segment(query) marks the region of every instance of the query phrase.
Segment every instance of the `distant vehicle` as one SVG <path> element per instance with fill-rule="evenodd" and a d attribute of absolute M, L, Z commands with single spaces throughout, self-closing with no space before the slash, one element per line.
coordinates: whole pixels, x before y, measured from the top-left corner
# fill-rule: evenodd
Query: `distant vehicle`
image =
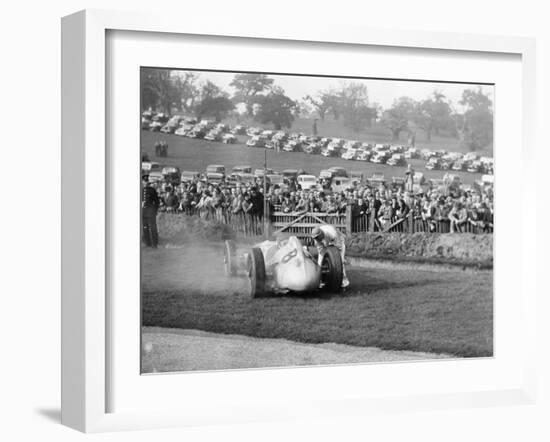
<path fill-rule="evenodd" d="M 377 164 L 385 164 L 389 158 L 390 156 L 389 152 L 387 151 L 381 150 L 383 151 L 375 151 L 370 161 Z"/>
<path fill-rule="evenodd" d="M 411 147 L 405 151 L 404 155 L 406 159 L 413 159 L 420 158 L 420 151 L 419 149 L 414 147 Z"/>
<path fill-rule="evenodd" d="M 387 161 L 387 164 L 391 166 L 406 166 L 407 164 L 403 154 L 395 153 L 397 154 L 393 154 Z"/>
<path fill-rule="evenodd" d="M 248 165 L 237 165 L 232 168 L 232 174 L 243 173 L 251 174 L 252 172 L 252 167 Z"/>
<path fill-rule="evenodd" d="M 328 169 L 328 171 L 332 172 L 333 173 L 333 177 L 348 177 L 348 174 L 346 169 L 342 167 L 338 167 L 336 166 Z"/>
<path fill-rule="evenodd" d="M 275 133 L 275 131 L 271 130 L 266 130 L 262 131 L 261 134 L 259 134 L 269 139 L 271 139 Z"/>
<path fill-rule="evenodd" d="M 207 129 L 200 125 L 197 125 L 193 127 L 193 128 L 187 135 L 188 137 L 193 138 L 200 139 L 204 138 L 207 132 Z"/>
<path fill-rule="evenodd" d="M 286 169 L 281 172 L 281 176 L 282 175 L 284 179 L 289 180 L 296 180 L 296 179 L 298 175 L 298 170 L 294 169 Z"/>
<path fill-rule="evenodd" d="M 395 154 L 400 153 L 404 153 L 405 149 L 405 147 L 401 145 L 391 145 L 389 149 L 391 153 Z"/>
<path fill-rule="evenodd" d="M 207 183 L 211 184 L 218 185 L 223 183 L 225 179 L 225 174 L 223 173 L 211 172 L 207 172 L 206 175 L 206 179 Z"/>
<path fill-rule="evenodd" d="M 251 127 L 247 129 L 246 132 L 247 135 L 252 137 L 253 136 L 258 135 L 263 131 L 259 128 L 253 127 Z"/>
<path fill-rule="evenodd" d="M 340 192 L 353 188 L 353 183 L 351 179 L 347 177 L 337 176 L 332 179 L 331 186 L 330 186 L 332 191 L 335 192 Z"/>
<path fill-rule="evenodd" d="M 479 155 L 473 152 L 469 152 L 465 154 L 464 153 L 463 159 L 466 161 L 471 161 L 478 160 L 479 156 Z"/>
<path fill-rule="evenodd" d="M 245 126 L 241 125 L 238 125 L 231 129 L 231 133 L 235 135 L 245 135 L 247 134 L 247 130 Z"/>
<path fill-rule="evenodd" d="M 380 172 L 376 172 L 371 176 L 372 177 L 367 179 L 367 181 L 370 185 L 374 186 L 378 185 L 383 184 L 386 182 L 384 174 Z"/>
<path fill-rule="evenodd" d="M 474 160 L 476 161 L 472 161 L 470 165 L 468 166 L 467 171 L 473 173 L 478 173 L 482 172 L 483 166 L 483 164 L 478 160 Z"/>
<path fill-rule="evenodd" d="M 160 165 L 158 162 L 154 162 L 148 161 L 146 162 L 142 162 L 141 168 L 143 172 L 148 172 L 159 171 L 160 173 L 161 169 Z"/>
<path fill-rule="evenodd" d="M 297 184 L 299 189 L 304 190 L 314 190 L 318 189 L 318 187 L 317 178 L 313 175 L 299 175 L 297 178 Z"/>
<path fill-rule="evenodd" d="M 205 172 L 208 174 L 209 173 L 219 173 L 223 175 L 225 175 L 225 166 L 223 165 L 214 164 L 212 165 L 208 165 Z"/>
<path fill-rule="evenodd" d="M 321 152 L 322 148 L 322 144 L 319 142 L 310 142 L 312 143 L 304 144 L 302 147 L 302 151 L 307 154 L 318 154 Z"/>
<path fill-rule="evenodd" d="M 163 180 L 163 176 L 160 170 L 150 171 L 149 174 L 148 181 L 152 183 L 160 182 Z"/>
<path fill-rule="evenodd" d="M 353 140 L 349 140 L 344 143 L 343 148 L 347 150 L 352 149 L 356 149 L 360 147 L 361 145 L 362 144 L 358 141 Z"/>
<path fill-rule="evenodd" d="M 175 135 L 182 136 L 187 136 L 192 129 L 192 127 L 187 126 L 189 125 L 183 125 L 185 126 L 180 126 L 174 133 Z"/>
<path fill-rule="evenodd" d="M 266 175 L 266 176 L 274 174 L 274 173 L 273 169 L 270 168 L 266 168 L 264 173 L 264 169 L 262 168 L 260 169 L 255 169 L 254 174 L 255 177 L 263 177 L 265 172 L 267 172 Z"/>
<path fill-rule="evenodd" d="M 159 132 L 164 125 L 162 122 L 156 121 L 152 121 L 149 126 L 149 131 L 154 132 Z"/>
<path fill-rule="evenodd" d="M 466 170 L 468 166 L 468 162 L 463 160 L 464 159 L 457 159 L 453 164 L 451 168 L 455 171 L 461 171 Z"/>
<path fill-rule="evenodd" d="M 200 178 L 200 173 L 197 171 L 183 171 L 180 177 L 180 181 L 183 183 L 188 183 L 196 181 Z"/>
<path fill-rule="evenodd" d="M 151 122 L 149 119 L 142 117 L 141 122 L 141 129 L 144 130 L 149 130 Z"/>
<path fill-rule="evenodd" d="M 322 150 L 321 155 L 322 155 L 326 157 L 332 157 L 339 156 L 342 149 L 343 141 L 344 140 L 336 139 L 332 139 L 334 140 L 330 142 L 326 148 Z"/>
<path fill-rule="evenodd" d="M 214 129 L 222 133 L 230 132 L 229 131 L 230 129 L 228 125 L 223 123 L 219 123 L 215 125 Z"/>
<path fill-rule="evenodd" d="M 226 144 L 235 144 L 237 141 L 237 139 L 234 134 L 227 133 L 223 135 L 221 141 Z"/>
<path fill-rule="evenodd" d="M 253 135 L 246 143 L 246 145 L 250 147 L 265 147 L 266 141 L 267 141 L 266 137 L 259 135 Z"/>
<path fill-rule="evenodd" d="M 420 156 L 422 160 L 428 161 L 430 158 L 435 157 L 438 155 L 434 152 L 428 149 L 422 149 L 420 153 Z"/>
<path fill-rule="evenodd" d="M 283 147 L 283 151 L 288 152 L 295 152 L 301 149 L 301 142 L 297 140 L 291 139 L 285 143 Z"/>
<path fill-rule="evenodd" d="M 347 160 L 354 160 L 357 154 L 357 149 L 353 148 L 349 148 L 342 154 L 341 158 Z"/>
<path fill-rule="evenodd" d="M 360 152 L 361 153 L 357 156 L 357 160 L 360 161 L 369 161 L 371 158 L 372 154 L 371 152 L 367 150 L 364 150 Z"/>
<path fill-rule="evenodd" d="M 205 135 L 204 139 L 210 141 L 221 141 L 222 139 L 222 132 L 216 129 L 212 129 Z"/>
<path fill-rule="evenodd" d="M 441 169 L 441 159 L 436 156 L 432 156 L 428 161 L 425 166 L 426 169 L 430 170 L 434 170 Z"/>
<path fill-rule="evenodd" d="M 282 175 L 276 174 L 269 174 L 265 176 L 268 178 L 269 182 L 269 184 L 275 186 L 275 185 L 280 187 L 284 185 L 284 180 Z"/>

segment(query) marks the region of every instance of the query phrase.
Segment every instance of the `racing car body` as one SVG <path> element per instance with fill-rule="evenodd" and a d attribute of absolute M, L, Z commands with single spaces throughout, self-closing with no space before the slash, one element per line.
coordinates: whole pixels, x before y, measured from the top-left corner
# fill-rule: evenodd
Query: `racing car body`
<path fill-rule="evenodd" d="M 287 239 L 274 241 L 266 240 L 239 254 L 234 242 L 229 240 L 225 243 L 224 263 L 226 275 L 235 277 L 239 272 L 245 274 L 250 282 L 250 293 L 252 297 L 261 296 L 268 292 L 283 293 L 302 293 L 316 291 L 322 286 L 328 289 L 337 291 L 341 289 L 343 274 L 343 265 L 339 250 L 332 246 L 328 247 L 319 266 L 315 250 L 304 247 L 298 237 L 292 236 Z"/>

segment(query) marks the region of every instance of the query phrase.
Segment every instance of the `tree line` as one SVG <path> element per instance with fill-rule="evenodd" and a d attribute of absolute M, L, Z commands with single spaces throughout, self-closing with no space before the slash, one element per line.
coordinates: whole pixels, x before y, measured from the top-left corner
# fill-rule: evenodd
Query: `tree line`
<path fill-rule="evenodd" d="M 493 131 L 493 119 L 492 100 L 479 88 L 465 89 L 459 102 L 460 110 L 441 92 L 437 90 L 421 101 L 405 96 L 396 99 L 390 107 L 385 109 L 378 104 L 369 100 L 368 88 L 364 83 L 353 81 L 342 81 L 339 86 L 318 91 L 316 95 L 307 95 L 300 100 L 294 100 L 287 96 L 283 88 L 276 84 L 274 79 L 264 74 L 241 73 L 234 76 L 230 84 L 235 92 L 231 95 L 209 80 L 201 82 L 199 74 L 191 71 L 173 71 L 164 69 L 145 68 L 141 69 L 142 109 L 152 108 L 170 115 L 175 110 L 193 114 L 198 118 L 212 118 L 219 122 L 228 116 L 235 115 L 237 106 L 242 105 L 247 116 L 262 124 L 272 124 L 275 129 L 290 128 L 296 117 L 313 118 L 323 121 L 330 116 L 355 132 L 367 130 L 376 123 L 385 127 L 392 133 L 392 141 L 397 142 L 405 132 L 408 144 L 415 145 L 418 129 L 422 129 L 429 143 L 434 135 L 444 135 L 456 137 L 470 150 L 478 150 L 492 143 Z"/>

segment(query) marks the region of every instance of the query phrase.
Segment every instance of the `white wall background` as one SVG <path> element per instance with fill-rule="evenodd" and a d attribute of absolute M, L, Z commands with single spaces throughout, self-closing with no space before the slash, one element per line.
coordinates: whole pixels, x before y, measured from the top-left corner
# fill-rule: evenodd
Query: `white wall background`
<path fill-rule="evenodd" d="M 60 0 L 53 2 L 21 0 L 3 4 L 0 20 L 0 41 L 2 64 L 0 71 L 0 118 L 3 128 L 0 139 L 2 172 L 0 222 L 1 277 L 0 344 L 0 440 L 81 440 L 87 437 L 59 425 L 60 285 L 60 17 L 83 8 L 106 8 L 126 10 L 159 10 L 180 16 L 183 23 L 195 14 L 214 14 L 228 17 L 245 14 L 252 19 L 283 20 L 290 15 L 322 23 L 346 23 L 377 27 L 413 29 L 537 37 L 538 59 L 538 171 L 530 179 L 539 189 L 539 275 L 546 268 L 542 252 L 549 243 L 544 220 L 548 215 L 547 173 L 550 147 L 546 134 L 550 113 L 548 109 L 550 70 L 550 29 L 543 1 L 527 0 L 507 4 L 494 0 L 466 0 L 451 2 L 436 0 L 394 0 L 390 2 L 374 2 L 343 0 L 336 2 L 274 0 L 270 1 L 212 0 L 205 2 L 122 0 Z M 550 430 L 547 424 L 550 408 L 548 344 L 542 337 L 550 335 L 544 312 L 548 312 L 549 301 L 540 297 L 540 400 L 536 406 L 372 416 L 363 419 L 240 426 L 111 434 L 91 436 L 96 440 L 136 441 L 153 439 L 226 441 L 273 440 L 424 440 L 549 440 Z M 518 180 L 522 177 L 499 177 Z"/>

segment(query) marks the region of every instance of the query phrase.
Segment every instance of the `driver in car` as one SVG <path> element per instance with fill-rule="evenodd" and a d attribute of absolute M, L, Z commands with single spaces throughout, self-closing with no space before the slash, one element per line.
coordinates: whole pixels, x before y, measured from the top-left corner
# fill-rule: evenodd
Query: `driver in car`
<path fill-rule="evenodd" d="M 335 246 L 340 251 L 343 267 L 343 271 L 342 288 L 349 286 L 350 282 L 346 275 L 345 260 L 345 235 L 338 230 L 334 226 L 328 225 L 320 225 L 322 226 L 315 227 L 312 232 L 312 236 L 315 246 L 318 251 L 318 263 L 321 267 L 326 248 L 330 246 Z"/>

